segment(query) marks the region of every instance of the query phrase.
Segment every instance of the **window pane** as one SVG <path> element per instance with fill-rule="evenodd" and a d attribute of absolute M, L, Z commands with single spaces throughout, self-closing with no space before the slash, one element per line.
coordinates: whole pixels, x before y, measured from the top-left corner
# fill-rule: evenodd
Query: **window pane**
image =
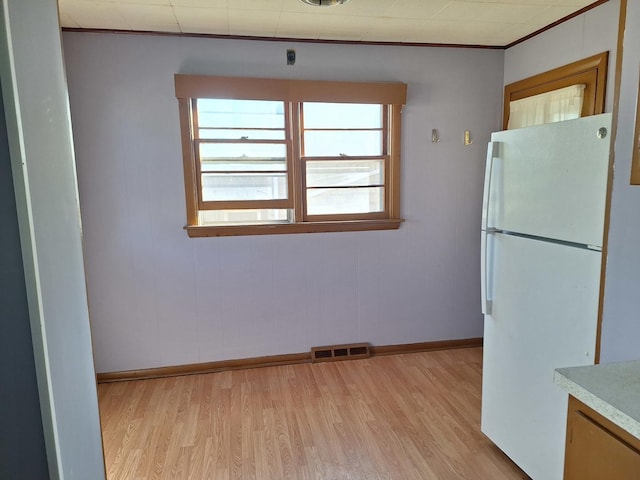
<path fill-rule="evenodd" d="M 382 128 L 382 105 L 376 104 L 323 103 L 306 102 L 303 105 L 304 123 L 305 129 L 322 128 L 347 128 L 351 129 L 360 128 Z"/>
<path fill-rule="evenodd" d="M 202 128 L 199 131 L 199 138 L 204 139 L 239 139 L 262 140 L 266 139 L 271 140 L 285 140 L 285 130 L 262 130 L 240 129 L 224 129 Z"/>
<path fill-rule="evenodd" d="M 380 212 L 384 211 L 384 187 L 356 187 L 354 188 L 335 188 L 307 189 L 307 215 L 350 214 Z"/>
<path fill-rule="evenodd" d="M 304 156 L 338 156 L 342 155 L 357 156 L 371 156 L 382 155 L 382 131 L 305 131 L 304 136 Z"/>
<path fill-rule="evenodd" d="M 287 178 L 286 173 L 278 174 L 268 174 L 252 173 L 244 174 L 204 173 L 202 176 L 202 197 L 203 201 L 221 201 L 262 200 L 287 199 Z"/>
<path fill-rule="evenodd" d="M 292 213 L 290 209 L 253 209 L 249 210 L 210 210 L 200 211 L 199 225 L 213 225 L 256 224 L 279 223 L 291 223 Z"/>
<path fill-rule="evenodd" d="M 277 101 L 240 100 L 226 99 L 197 99 L 198 127 L 270 128 L 284 128 L 285 121 L 284 110 L 284 102 Z"/>
<path fill-rule="evenodd" d="M 200 150 L 201 168 L 203 172 L 216 171 L 286 171 L 286 146 L 282 144 L 253 144 L 243 143 L 239 144 L 215 143 L 200 143 Z"/>
<path fill-rule="evenodd" d="M 359 186 L 380 185 L 384 184 L 384 161 L 376 159 L 374 160 L 356 160 L 352 161 L 348 160 L 340 161 L 306 161 L 306 182 L 308 187 L 352 186 Z"/>

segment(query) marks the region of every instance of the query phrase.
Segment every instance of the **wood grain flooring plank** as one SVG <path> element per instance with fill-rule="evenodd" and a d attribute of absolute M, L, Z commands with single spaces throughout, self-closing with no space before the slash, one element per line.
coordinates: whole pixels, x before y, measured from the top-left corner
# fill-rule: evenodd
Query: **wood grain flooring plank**
<path fill-rule="evenodd" d="M 108 480 L 485 480 L 527 480 L 527 476 L 480 432 L 482 353 L 480 347 L 383 356 L 340 362 L 290 365 L 97 385 Z"/>

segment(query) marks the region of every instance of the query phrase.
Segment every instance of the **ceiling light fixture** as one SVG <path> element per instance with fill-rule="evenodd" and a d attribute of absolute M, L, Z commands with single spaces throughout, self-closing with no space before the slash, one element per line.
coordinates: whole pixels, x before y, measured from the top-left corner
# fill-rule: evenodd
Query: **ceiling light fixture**
<path fill-rule="evenodd" d="M 341 5 L 346 3 L 350 0 L 301 0 L 303 3 L 314 6 L 323 7 L 328 6 Z"/>

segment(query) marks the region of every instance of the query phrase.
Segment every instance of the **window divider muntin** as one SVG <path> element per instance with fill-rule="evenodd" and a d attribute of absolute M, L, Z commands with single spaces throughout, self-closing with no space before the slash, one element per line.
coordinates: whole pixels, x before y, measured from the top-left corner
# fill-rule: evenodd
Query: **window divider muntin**
<path fill-rule="evenodd" d="M 198 126 L 198 130 L 228 130 L 232 131 L 235 130 L 244 131 L 248 130 L 261 131 L 284 131 L 287 129 L 284 127 L 223 127 L 215 126 L 211 127 L 205 126 Z"/>
<path fill-rule="evenodd" d="M 304 141 L 302 133 L 303 129 L 302 118 L 302 104 L 297 102 L 292 102 L 288 104 L 289 108 L 286 109 L 289 117 L 285 117 L 285 121 L 289 120 L 288 125 L 289 127 L 288 131 L 291 136 L 291 140 L 289 160 L 291 168 L 291 181 L 294 207 L 293 210 L 293 222 L 299 222 L 304 221 L 304 212 L 305 206 L 304 193 L 306 172 L 302 162 L 298 160 L 302 157 Z"/>
<path fill-rule="evenodd" d="M 384 131 L 384 127 L 380 127 L 372 128 L 341 128 L 335 127 L 337 128 L 305 128 L 303 132 L 320 131 L 331 131 L 329 132 L 338 131 Z"/>
<path fill-rule="evenodd" d="M 198 138 L 194 140 L 198 146 L 201 144 L 286 144 L 288 140 L 286 139 L 208 139 Z"/>
<path fill-rule="evenodd" d="M 353 189 L 376 188 L 383 188 L 386 186 L 383 184 L 368 184 L 364 185 L 337 185 L 315 186 L 307 186 L 305 190 L 317 190 L 338 189 Z"/>
<path fill-rule="evenodd" d="M 390 156 L 382 154 L 384 155 L 377 155 L 355 156 L 346 155 L 334 156 L 303 156 L 299 158 L 304 162 L 313 161 L 348 161 L 355 160 L 353 161 L 372 160 L 379 160 L 388 161 Z"/>
<path fill-rule="evenodd" d="M 201 203 L 200 210 L 250 210 L 254 209 L 258 210 L 273 209 L 291 209 L 293 206 L 290 199 L 276 199 L 272 200 L 226 200 L 206 201 Z"/>
<path fill-rule="evenodd" d="M 213 174 L 236 175 L 249 175 L 253 174 L 268 175 L 283 175 L 287 174 L 287 170 L 232 170 L 206 170 L 208 171 L 203 171 L 201 175 Z"/>

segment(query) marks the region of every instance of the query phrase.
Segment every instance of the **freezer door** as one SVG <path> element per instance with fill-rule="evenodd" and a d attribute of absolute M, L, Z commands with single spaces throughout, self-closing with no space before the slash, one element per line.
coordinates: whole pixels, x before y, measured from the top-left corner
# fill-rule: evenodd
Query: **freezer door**
<path fill-rule="evenodd" d="M 611 113 L 567 121 L 494 133 L 492 137 L 492 159 L 491 178 L 485 181 L 485 186 L 490 185 L 489 205 L 487 211 L 487 227 L 601 247 L 602 243 L 611 131 Z"/>
<path fill-rule="evenodd" d="M 593 364 L 595 352 L 601 253 L 572 247 L 501 234 L 487 235 L 493 259 L 491 275 L 492 303 L 491 315 L 485 315 L 481 428 L 483 432 L 534 480 L 562 480 L 566 421 L 567 394 L 553 383 L 554 368 Z"/>

